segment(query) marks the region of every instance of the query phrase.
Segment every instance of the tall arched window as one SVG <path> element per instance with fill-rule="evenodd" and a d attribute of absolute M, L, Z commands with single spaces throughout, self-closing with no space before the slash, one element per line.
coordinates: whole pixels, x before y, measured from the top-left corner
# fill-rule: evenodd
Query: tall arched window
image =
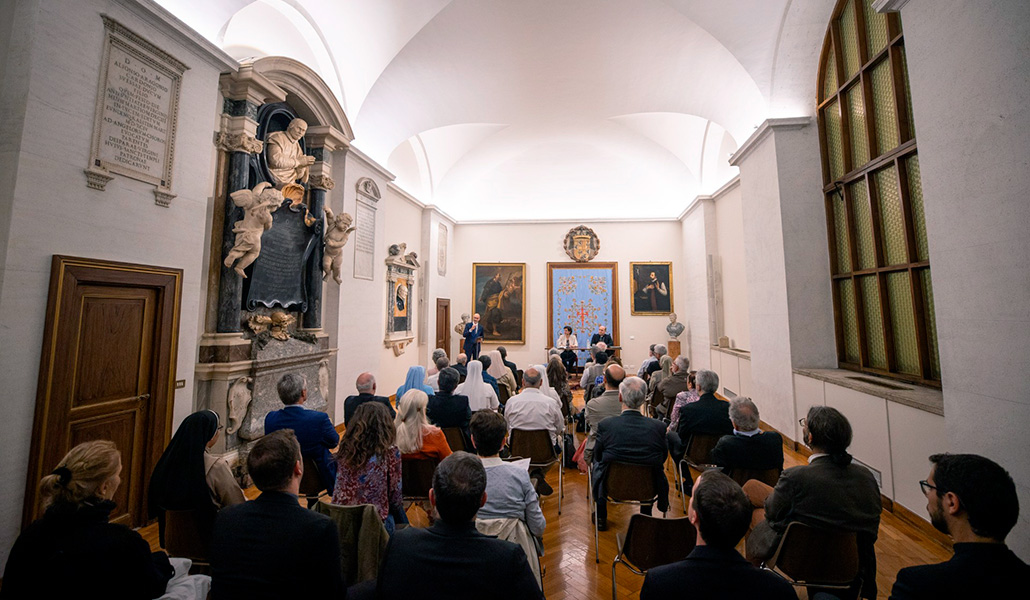
<path fill-rule="evenodd" d="M 818 113 L 839 366 L 938 387 L 941 378 L 917 149 L 900 16 L 895 13 L 884 15 L 873 11 L 872 0 L 839 0 L 829 24 L 820 60 L 818 94 Z"/>

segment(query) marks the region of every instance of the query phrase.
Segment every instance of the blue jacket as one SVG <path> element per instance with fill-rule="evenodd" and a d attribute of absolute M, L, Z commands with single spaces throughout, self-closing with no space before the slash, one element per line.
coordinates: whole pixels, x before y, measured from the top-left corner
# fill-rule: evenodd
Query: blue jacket
<path fill-rule="evenodd" d="M 265 420 L 265 434 L 284 429 L 292 429 L 300 444 L 303 457 L 313 459 L 327 489 L 331 494 L 335 485 L 336 471 L 336 462 L 331 458 L 330 450 L 339 444 L 340 438 L 326 413 L 307 409 L 299 405 L 289 405 L 280 410 L 267 413 Z"/>

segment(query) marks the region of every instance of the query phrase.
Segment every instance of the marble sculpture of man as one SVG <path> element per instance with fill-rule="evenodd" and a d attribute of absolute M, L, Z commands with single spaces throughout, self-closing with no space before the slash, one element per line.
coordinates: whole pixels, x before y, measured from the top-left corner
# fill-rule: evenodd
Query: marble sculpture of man
<path fill-rule="evenodd" d="M 277 189 L 281 189 L 284 185 L 297 182 L 307 183 L 309 176 L 309 166 L 315 162 L 315 158 L 304 154 L 299 141 L 305 134 L 307 130 L 307 124 L 303 119 L 295 118 L 289 124 L 285 131 L 274 132 L 268 135 L 265 144 L 268 167 Z"/>

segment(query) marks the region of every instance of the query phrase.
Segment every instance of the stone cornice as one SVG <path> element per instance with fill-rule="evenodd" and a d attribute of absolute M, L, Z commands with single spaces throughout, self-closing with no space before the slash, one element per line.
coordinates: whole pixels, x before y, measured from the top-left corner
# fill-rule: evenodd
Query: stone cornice
<path fill-rule="evenodd" d="M 874 10 L 879 13 L 900 12 L 905 5 L 910 1 L 908 0 L 874 0 L 872 4 Z"/>
<path fill-rule="evenodd" d="M 267 77 L 254 69 L 252 64 L 240 65 L 238 71 L 231 73 L 224 73 L 220 78 L 220 89 L 223 97 L 233 100 L 246 100 L 258 106 L 268 103 L 285 101 L 287 93 Z"/>
<path fill-rule="evenodd" d="M 331 152 L 342 149 L 346 149 L 350 147 L 350 140 L 348 140 L 344 133 L 333 127 L 328 125 L 317 125 L 309 127 L 305 136 L 306 146 L 313 148 L 323 147 Z"/>
<path fill-rule="evenodd" d="M 740 147 L 730 158 L 729 163 L 732 166 L 739 166 L 742 160 L 748 156 L 771 132 L 778 130 L 794 130 L 803 128 L 811 123 L 811 117 L 805 116 L 803 117 L 779 118 L 766 119 L 758 128 Z"/>

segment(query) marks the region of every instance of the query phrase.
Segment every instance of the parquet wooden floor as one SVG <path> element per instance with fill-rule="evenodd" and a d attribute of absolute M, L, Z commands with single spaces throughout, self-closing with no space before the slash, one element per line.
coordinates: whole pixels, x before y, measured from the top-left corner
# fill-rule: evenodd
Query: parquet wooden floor
<path fill-rule="evenodd" d="M 624 505 L 609 505 L 608 531 L 600 533 L 600 563 L 595 563 L 592 525 L 587 500 L 587 477 L 574 469 L 566 469 L 562 514 L 558 516 L 558 472 L 554 468 L 547 477 L 556 494 L 542 499 L 542 507 L 548 523 L 544 537 L 545 555 L 541 560 L 546 572 L 544 579 L 544 593 L 549 600 L 611 599 L 612 562 L 617 552 L 616 533 L 624 530 L 630 517 L 638 509 Z M 945 561 L 950 557 L 950 551 L 932 539 L 885 510 L 881 519 L 879 538 L 876 544 L 878 597 L 887 599 L 898 570 L 907 566 Z M 643 579 L 620 566 L 616 575 L 617 597 L 621 599 L 637 599 Z M 677 492 L 673 490 L 670 496 L 669 518 L 684 515 Z M 426 526 L 427 521 L 422 510 L 414 506 L 408 513 L 413 526 Z M 785 467 L 805 464 L 805 459 L 800 454 L 785 449 Z M 158 550 L 156 524 L 141 528 L 140 533 Z M 250 499 L 260 493 L 251 487 L 246 492 Z M 576 392 L 575 404 L 582 408 L 581 392 Z M 670 482 L 674 482 L 670 461 L 667 470 Z"/>

